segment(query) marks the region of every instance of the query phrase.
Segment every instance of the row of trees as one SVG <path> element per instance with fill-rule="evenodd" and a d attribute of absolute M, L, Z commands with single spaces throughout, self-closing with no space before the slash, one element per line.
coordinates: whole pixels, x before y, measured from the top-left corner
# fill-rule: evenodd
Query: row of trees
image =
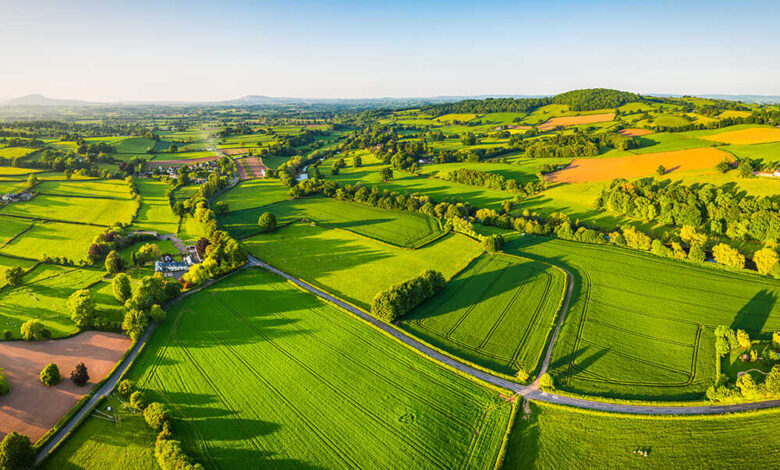
<path fill-rule="evenodd" d="M 546 189 L 547 185 L 547 181 L 533 181 L 523 184 L 514 179 L 508 179 L 499 174 L 486 172 L 471 168 L 462 168 L 448 172 L 443 178 L 454 182 L 476 186 L 480 186 L 517 193 L 527 196 L 538 194 Z"/>
<path fill-rule="evenodd" d="M 439 271 L 427 270 L 416 277 L 399 284 L 394 285 L 385 290 L 378 293 L 374 298 L 371 305 L 371 313 L 376 317 L 387 322 L 392 322 L 400 318 L 420 304 L 433 296 L 446 286 L 446 279 Z"/>
<path fill-rule="evenodd" d="M 695 187 L 647 179 L 631 182 L 624 179 L 617 179 L 604 189 L 596 202 L 597 206 L 612 212 L 648 222 L 654 222 L 677 227 L 690 226 L 712 235 L 723 235 L 735 240 L 753 240 L 758 241 L 780 239 L 780 203 L 769 197 L 758 198 L 741 194 L 737 188 L 717 187 L 711 184 L 707 184 Z"/>

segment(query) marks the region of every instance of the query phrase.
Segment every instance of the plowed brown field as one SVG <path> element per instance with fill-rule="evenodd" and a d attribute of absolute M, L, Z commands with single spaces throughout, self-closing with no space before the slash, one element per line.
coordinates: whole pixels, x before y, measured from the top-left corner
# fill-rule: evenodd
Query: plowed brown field
<path fill-rule="evenodd" d="M 614 120 L 615 114 L 613 113 L 604 113 L 602 114 L 597 114 L 578 116 L 556 117 L 552 118 L 538 126 L 538 129 L 542 131 L 548 130 L 560 126 L 567 126 L 596 123 Z"/>
<path fill-rule="evenodd" d="M 560 183 L 572 183 L 602 181 L 618 178 L 630 178 L 654 175 L 659 165 L 662 165 L 669 171 L 711 168 L 724 159 L 731 159 L 730 155 L 715 148 L 700 148 L 687 150 L 611 158 L 574 159 L 566 168 L 551 173 L 546 176 L 549 181 Z"/>
<path fill-rule="evenodd" d="M 34 443 L 72 408 L 77 401 L 91 390 L 93 386 L 107 375 L 131 345 L 130 339 L 120 334 L 88 331 L 66 339 L 33 342 L 19 341 L 0 341 L 0 367 L 4 368 L 12 389 L 8 394 L 0 395 L 0 439 L 12 430 L 28 435 Z M 44 366 L 50 362 L 57 363 L 62 379 L 55 387 L 47 387 L 40 382 L 39 375 Z M 87 385 L 78 388 L 70 379 L 70 373 L 78 362 L 83 362 L 87 368 L 90 378 Z"/>

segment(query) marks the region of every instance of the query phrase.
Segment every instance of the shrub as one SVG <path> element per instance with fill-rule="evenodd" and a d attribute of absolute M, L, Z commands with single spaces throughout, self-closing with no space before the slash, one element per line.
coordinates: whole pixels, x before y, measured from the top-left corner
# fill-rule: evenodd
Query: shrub
<path fill-rule="evenodd" d="M 23 339 L 28 341 L 45 339 L 46 335 L 44 325 L 38 320 L 34 319 L 26 321 L 21 327 L 21 335 Z"/>
<path fill-rule="evenodd" d="M 14 266 L 7 269 L 4 274 L 5 279 L 6 283 L 12 287 L 15 287 L 21 285 L 24 271 L 20 266 Z"/>
<path fill-rule="evenodd" d="M 8 393 L 10 390 L 10 383 L 4 372 L 4 368 L 0 368 L 0 395 Z"/>
<path fill-rule="evenodd" d="M 131 394 L 130 399 L 130 403 L 131 407 L 132 407 L 138 411 L 142 411 L 146 406 L 146 402 L 144 394 L 140 391 L 136 391 Z"/>
<path fill-rule="evenodd" d="M 163 322 L 166 317 L 166 311 L 159 305 L 155 303 L 150 310 L 149 317 L 154 321 L 158 323 Z"/>
<path fill-rule="evenodd" d="M 84 363 L 80 363 L 75 366 L 73 371 L 71 373 L 71 379 L 77 386 L 82 386 L 88 382 L 89 378 L 88 372 L 86 367 Z"/>
<path fill-rule="evenodd" d="M 53 363 L 48 363 L 43 369 L 40 373 L 40 382 L 49 387 L 57 385 L 60 381 L 60 374 L 57 365 Z"/>
<path fill-rule="evenodd" d="M 3 331 L 2 336 L 3 334 L 3 339 L 8 340 L 12 339 L 12 332 L 9 330 L 7 329 Z"/>
<path fill-rule="evenodd" d="M 169 414 L 164 405 L 158 402 L 152 402 L 143 410 L 144 418 L 149 427 L 156 431 L 161 431 L 165 425 L 169 423 Z"/>
<path fill-rule="evenodd" d="M 691 246 L 688 254 L 688 258 L 692 261 L 699 263 L 704 263 L 706 260 L 706 255 L 701 245 L 695 244 Z"/>
<path fill-rule="evenodd" d="M 132 392 L 134 388 L 134 384 L 130 379 L 121 380 L 117 386 L 117 392 L 123 396 L 128 397 Z"/>
<path fill-rule="evenodd" d="M 539 385 L 542 389 L 546 389 L 550 390 L 554 389 L 554 381 L 552 377 L 549 373 L 544 373 L 539 379 Z"/>
<path fill-rule="evenodd" d="M 142 311 L 132 308 L 125 313 L 122 324 L 122 330 L 134 341 L 141 337 L 148 324 L 148 316 Z"/>
<path fill-rule="evenodd" d="M 258 222 L 258 228 L 261 233 L 269 233 L 275 230 L 277 226 L 276 218 L 274 214 L 269 212 L 265 212 L 259 217 Z"/>
<path fill-rule="evenodd" d="M 126 300 L 130 298 L 132 294 L 130 279 L 128 275 L 124 273 L 118 273 L 114 278 L 112 282 L 113 292 L 115 299 L 119 302 L 123 304 Z"/>
<path fill-rule="evenodd" d="M 13 431 L 6 435 L 0 444 L 0 469 L 5 470 L 19 470 L 32 468 L 35 460 L 35 452 L 29 437 Z"/>
<path fill-rule="evenodd" d="M 427 270 L 416 277 L 395 285 L 377 294 L 373 300 L 371 307 L 371 312 L 374 316 L 387 322 L 392 322 L 406 314 L 422 302 L 432 297 L 446 285 L 446 280 L 440 272 Z"/>

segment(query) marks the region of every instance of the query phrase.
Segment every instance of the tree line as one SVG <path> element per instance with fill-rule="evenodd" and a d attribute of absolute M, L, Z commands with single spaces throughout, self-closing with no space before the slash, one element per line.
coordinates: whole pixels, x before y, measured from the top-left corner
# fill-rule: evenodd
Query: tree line
<path fill-rule="evenodd" d="M 378 293 L 374 298 L 371 305 L 371 312 L 373 316 L 389 323 L 396 321 L 405 315 L 426 300 L 431 298 L 446 286 L 446 279 L 439 271 L 427 270 L 416 277 L 390 287 Z"/>
<path fill-rule="evenodd" d="M 537 194 L 545 190 L 547 186 L 547 181 L 533 181 L 523 184 L 514 179 L 506 178 L 502 175 L 495 173 L 491 173 L 471 168 L 461 168 L 447 172 L 443 179 L 463 184 L 478 186 L 507 191 L 529 196 Z"/>

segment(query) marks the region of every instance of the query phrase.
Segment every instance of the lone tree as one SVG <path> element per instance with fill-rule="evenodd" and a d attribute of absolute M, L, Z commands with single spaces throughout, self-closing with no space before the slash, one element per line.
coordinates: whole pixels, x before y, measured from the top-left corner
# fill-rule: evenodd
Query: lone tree
<path fill-rule="evenodd" d="M 35 186 L 39 183 L 39 181 L 36 175 L 32 174 L 30 174 L 27 180 L 27 189 L 29 189 Z"/>
<path fill-rule="evenodd" d="M 71 380 L 77 385 L 82 386 L 88 382 L 89 378 L 88 372 L 86 366 L 82 363 L 78 363 L 75 367 L 71 374 Z"/>
<path fill-rule="evenodd" d="M 21 335 L 23 339 L 28 341 L 45 339 L 46 335 L 46 330 L 43 325 L 39 320 L 33 319 L 22 324 L 21 329 Z"/>
<path fill-rule="evenodd" d="M 126 300 L 130 298 L 132 294 L 130 279 L 128 275 L 124 273 L 120 273 L 112 280 L 113 294 L 117 301 L 123 304 Z"/>
<path fill-rule="evenodd" d="M 483 241 L 483 247 L 487 252 L 492 253 L 500 250 L 503 246 L 503 238 L 499 235 L 492 235 L 487 237 Z"/>
<path fill-rule="evenodd" d="M 353 158 L 353 164 L 355 168 L 359 168 L 363 166 L 362 158 L 358 155 Z"/>
<path fill-rule="evenodd" d="M 59 370 L 56 364 L 52 363 L 48 363 L 40 373 L 40 381 L 45 385 L 50 387 L 58 384 L 61 379 Z"/>
<path fill-rule="evenodd" d="M 659 165 L 656 170 L 657 174 L 659 175 L 663 175 L 666 173 L 666 169 L 663 165 Z"/>
<path fill-rule="evenodd" d="M 4 276 L 6 282 L 9 286 L 14 287 L 21 285 L 22 281 L 22 278 L 24 274 L 24 270 L 19 266 L 13 266 L 5 271 Z"/>
<path fill-rule="evenodd" d="M 140 391 L 136 391 L 131 394 L 130 399 L 130 404 L 135 410 L 142 411 L 146 406 L 146 402 L 144 394 Z"/>
<path fill-rule="evenodd" d="M 68 304 L 71 314 L 71 318 L 79 329 L 83 329 L 91 325 L 94 317 L 96 304 L 95 300 L 90 291 L 86 289 L 81 289 L 74 292 L 68 299 Z"/>
<path fill-rule="evenodd" d="M 393 179 L 393 170 L 389 167 L 385 167 L 380 170 L 380 175 L 383 181 L 387 182 Z"/>
<path fill-rule="evenodd" d="M 108 254 L 105 261 L 105 268 L 108 274 L 111 275 L 115 274 L 122 270 L 123 266 L 122 258 L 116 251 L 112 250 Z"/>
<path fill-rule="evenodd" d="M 0 469 L 5 470 L 20 470 L 32 468 L 35 458 L 35 452 L 28 436 L 13 431 L 6 435 L 0 445 Z"/>
<path fill-rule="evenodd" d="M 258 222 L 258 227 L 261 233 L 269 233 L 275 230 L 277 226 L 276 218 L 274 214 L 269 212 L 265 212 L 259 217 Z"/>
<path fill-rule="evenodd" d="M 133 391 L 134 387 L 134 383 L 128 379 L 123 379 L 117 386 L 117 392 L 123 396 L 128 397 Z"/>

